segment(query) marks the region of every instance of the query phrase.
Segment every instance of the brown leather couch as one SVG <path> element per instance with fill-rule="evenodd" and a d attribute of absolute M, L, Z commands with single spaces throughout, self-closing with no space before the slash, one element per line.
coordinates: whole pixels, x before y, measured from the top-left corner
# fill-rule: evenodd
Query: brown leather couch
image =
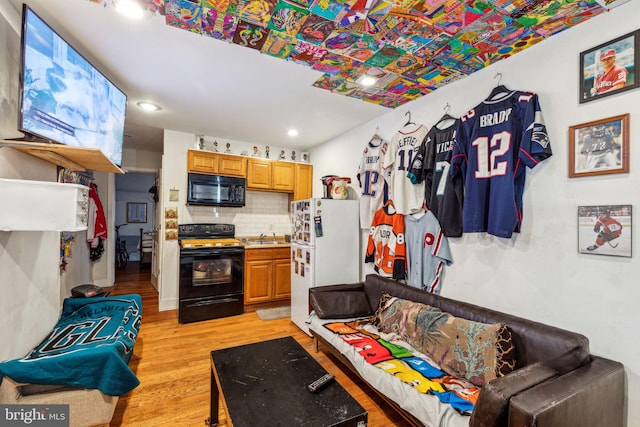
<path fill-rule="evenodd" d="M 580 334 L 467 303 L 446 298 L 406 286 L 394 280 L 371 274 L 367 276 L 365 282 L 309 288 L 311 307 L 320 318 L 345 318 L 362 316 L 374 312 L 383 293 L 436 307 L 455 316 L 483 323 L 504 323 L 509 327 L 516 350 L 516 369 L 510 373 L 489 382 L 483 386 L 469 422 L 469 427 L 605 427 L 622 427 L 624 423 L 625 382 L 623 364 L 590 354 L 588 338 Z M 350 361 L 320 336 L 314 337 L 347 366 L 357 373 Z M 382 394 L 380 395 L 414 425 L 423 425 L 416 418 Z M 359 293 L 365 293 L 365 300 Z"/>

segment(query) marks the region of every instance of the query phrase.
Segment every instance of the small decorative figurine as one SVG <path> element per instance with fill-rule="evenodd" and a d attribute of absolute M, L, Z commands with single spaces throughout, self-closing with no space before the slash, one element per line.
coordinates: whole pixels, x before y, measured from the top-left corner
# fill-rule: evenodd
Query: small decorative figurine
<path fill-rule="evenodd" d="M 268 160 L 269 156 L 269 149 L 270 149 L 268 145 L 266 146 L 265 147 L 265 158 L 267 158 Z"/>
<path fill-rule="evenodd" d="M 204 150 L 205 148 L 205 143 L 204 138 L 203 136 L 199 136 L 197 142 L 197 148 L 201 150 Z"/>
<path fill-rule="evenodd" d="M 279 160 L 285 160 L 286 156 L 285 155 L 285 151 L 283 150 L 282 149 L 279 156 Z"/>
<path fill-rule="evenodd" d="M 253 155 L 254 157 L 258 157 L 259 155 L 259 151 L 257 146 L 253 146 Z"/>
<path fill-rule="evenodd" d="M 291 160 L 294 161 L 296 160 L 296 152 L 294 151 L 292 151 L 291 156 Z"/>
<path fill-rule="evenodd" d="M 218 152 L 218 142 L 216 141 L 214 141 L 213 146 L 213 152 Z"/>
<path fill-rule="evenodd" d="M 230 145 L 231 144 L 227 142 L 226 144 L 226 148 L 225 153 L 231 153 Z"/>

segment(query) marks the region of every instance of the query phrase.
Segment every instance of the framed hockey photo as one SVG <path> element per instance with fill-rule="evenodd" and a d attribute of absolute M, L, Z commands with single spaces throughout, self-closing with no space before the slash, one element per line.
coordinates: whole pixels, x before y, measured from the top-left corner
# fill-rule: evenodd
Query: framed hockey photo
<path fill-rule="evenodd" d="M 629 172 L 629 114 L 625 114 L 569 127 L 569 178 L 588 176 L 624 173 Z"/>
<path fill-rule="evenodd" d="M 638 76 L 638 70 L 640 62 L 640 29 L 580 53 L 580 103 L 585 103 L 639 87 Z"/>
<path fill-rule="evenodd" d="M 632 205 L 600 205 L 598 206 L 578 206 L 578 252 L 585 254 L 602 255 L 624 257 L 632 257 Z"/>

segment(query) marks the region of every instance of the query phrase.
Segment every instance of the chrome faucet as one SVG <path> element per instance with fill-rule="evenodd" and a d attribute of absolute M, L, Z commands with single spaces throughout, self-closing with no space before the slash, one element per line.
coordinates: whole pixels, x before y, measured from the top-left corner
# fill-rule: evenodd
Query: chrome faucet
<path fill-rule="evenodd" d="M 260 243 L 264 243 L 263 242 L 265 235 L 264 233 L 261 233 L 259 237 L 259 238 Z"/>

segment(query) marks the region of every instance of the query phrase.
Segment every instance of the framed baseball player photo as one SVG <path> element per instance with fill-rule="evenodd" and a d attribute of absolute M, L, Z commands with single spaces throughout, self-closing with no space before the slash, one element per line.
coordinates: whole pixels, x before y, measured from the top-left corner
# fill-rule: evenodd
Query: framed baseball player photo
<path fill-rule="evenodd" d="M 629 173 L 629 113 L 569 127 L 569 178 L 599 175 L 625 173 Z"/>
<path fill-rule="evenodd" d="M 638 77 L 638 70 L 640 62 L 640 30 L 627 34 L 580 53 L 580 103 L 584 103 L 636 88 L 639 86 Z"/>
<path fill-rule="evenodd" d="M 582 254 L 602 255 L 624 257 L 632 257 L 632 205 L 599 205 L 595 206 L 578 206 L 578 252 Z"/>

